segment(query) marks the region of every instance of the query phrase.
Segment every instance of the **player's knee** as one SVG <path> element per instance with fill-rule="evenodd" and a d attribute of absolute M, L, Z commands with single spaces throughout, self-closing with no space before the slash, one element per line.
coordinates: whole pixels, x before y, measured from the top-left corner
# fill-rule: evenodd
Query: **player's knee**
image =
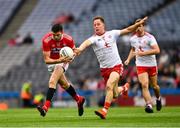
<path fill-rule="evenodd" d="M 66 83 L 62 84 L 61 83 L 61 87 L 66 90 L 67 89 L 69 88 L 69 84 L 64 84 Z"/>
<path fill-rule="evenodd" d="M 61 65 L 57 65 L 55 68 L 55 69 L 60 71 L 64 71 L 63 67 Z"/>
<path fill-rule="evenodd" d="M 153 87 L 154 90 L 159 90 L 161 88 L 157 85 L 156 85 L 154 86 Z"/>
<path fill-rule="evenodd" d="M 56 87 L 56 83 L 54 79 L 51 79 L 49 82 L 49 87 L 51 88 L 55 88 Z"/>
<path fill-rule="evenodd" d="M 117 85 L 115 84 L 119 81 L 116 79 L 111 80 L 109 79 L 107 83 L 107 85 L 113 85 L 111 86 Z"/>
<path fill-rule="evenodd" d="M 106 91 L 113 91 L 113 89 L 112 85 L 107 85 L 106 87 Z"/>
<path fill-rule="evenodd" d="M 150 84 L 146 81 L 141 83 L 142 88 L 148 88 L 148 84 Z"/>
<path fill-rule="evenodd" d="M 116 99 L 119 95 L 116 93 L 114 93 L 113 95 L 113 99 L 114 97 Z"/>

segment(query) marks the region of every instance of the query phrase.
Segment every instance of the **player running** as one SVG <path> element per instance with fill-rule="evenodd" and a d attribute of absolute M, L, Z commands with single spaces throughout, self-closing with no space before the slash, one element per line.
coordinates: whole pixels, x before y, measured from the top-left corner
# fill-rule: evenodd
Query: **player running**
<path fill-rule="evenodd" d="M 153 35 L 152 35 L 145 31 L 144 24 L 142 24 L 136 29 L 136 33 L 132 36 L 130 40 L 132 48 L 131 49 L 128 57 L 126 61 L 125 60 L 125 65 L 128 65 L 131 59 L 135 56 L 136 56 L 136 63 L 138 78 L 142 88 L 142 92 L 144 99 L 146 103 L 145 110 L 148 113 L 153 113 L 152 102 L 151 96 L 149 90 L 149 84 L 153 87 L 155 94 L 156 98 L 156 108 L 159 112 L 160 111 L 162 107 L 160 95 L 160 88 L 157 83 L 157 64 L 155 56 L 155 54 L 159 54 L 160 52 L 160 50 L 156 40 Z M 139 22 L 141 20 L 139 19 L 135 22 Z"/>
<path fill-rule="evenodd" d="M 106 31 L 105 26 L 105 22 L 103 18 L 103 17 L 98 16 L 93 18 L 93 21 L 94 35 L 89 38 L 82 43 L 79 47 L 75 49 L 75 53 L 78 55 L 88 47 L 89 47 L 91 44 L 96 55 L 100 65 L 101 74 L 104 79 L 106 83 L 106 94 L 104 106 L 103 108 L 97 111 L 95 111 L 95 114 L 99 116 L 101 119 L 105 119 L 109 108 L 114 97 L 115 99 L 119 94 L 124 93 L 128 94 L 127 93 L 130 84 L 126 83 L 123 87 L 118 87 L 118 83 L 123 72 L 123 65 L 117 49 L 117 40 L 120 35 L 128 34 L 129 33 L 135 31 L 138 26 L 144 23 L 147 18 L 148 17 L 146 17 L 140 21 L 124 29 L 120 30 L 116 30 Z"/>
<path fill-rule="evenodd" d="M 42 49 L 45 63 L 47 64 L 48 70 L 49 71 L 51 75 L 49 81 L 49 88 L 47 92 L 47 95 L 45 103 L 43 106 L 38 106 L 37 108 L 41 115 L 42 116 L 44 117 L 46 114 L 51 105 L 51 101 L 56 90 L 56 85 L 59 84 L 62 88 L 66 90 L 66 92 L 70 94 L 74 99 L 77 103 L 78 107 L 78 112 L 79 116 L 82 116 L 84 111 L 83 109 L 83 105 L 85 101 L 85 98 L 77 94 L 74 88 L 68 81 L 64 73 L 67 71 L 69 63 L 70 62 L 72 61 L 71 58 L 67 57 L 63 57 L 59 55 L 59 52 L 61 48 L 67 46 L 72 48 L 73 49 L 75 48 L 74 39 L 73 41 L 72 37 L 64 33 L 62 25 L 58 24 L 54 24 L 56 25 L 53 25 L 50 32 L 46 34 L 45 35 L 42 39 Z"/>

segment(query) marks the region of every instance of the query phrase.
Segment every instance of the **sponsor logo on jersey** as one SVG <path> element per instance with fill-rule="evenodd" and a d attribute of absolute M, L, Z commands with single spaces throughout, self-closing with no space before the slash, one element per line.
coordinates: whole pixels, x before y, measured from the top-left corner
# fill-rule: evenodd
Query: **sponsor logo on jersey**
<path fill-rule="evenodd" d="M 59 52 L 61 48 L 52 48 L 51 51 L 53 53 L 59 53 Z"/>

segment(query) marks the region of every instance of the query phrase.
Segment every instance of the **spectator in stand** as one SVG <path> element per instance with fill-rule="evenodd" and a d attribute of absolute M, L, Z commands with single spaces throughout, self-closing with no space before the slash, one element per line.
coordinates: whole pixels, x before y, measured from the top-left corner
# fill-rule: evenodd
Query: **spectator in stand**
<path fill-rule="evenodd" d="M 136 67 L 135 66 L 131 68 L 130 68 L 129 72 L 130 71 L 128 75 L 125 76 L 129 76 L 127 78 L 127 82 L 131 83 L 129 84 L 132 85 L 131 88 L 133 95 L 138 95 L 139 93 L 140 91 L 141 93 L 141 86 L 139 86 L 140 84 L 138 80 L 138 77 L 136 71 Z"/>
<path fill-rule="evenodd" d="M 160 53 L 159 61 L 158 59 L 159 65 L 157 66 L 161 66 L 160 67 L 165 65 L 169 65 L 170 61 L 170 57 L 168 53 L 166 52 L 168 51 L 162 50 L 161 55 Z"/>
<path fill-rule="evenodd" d="M 89 78 L 85 80 L 84 85 L 87 90 L 89 90 L 96 91 L 97 89 L 97 80 L 94 78 Z"/>
<path fill-rule="evenodd" d="M 39 92 L 35 95 L 34 96 L 33 103 L 35 107 L 40 106 L 38 105 L 43 105 L 44 99 L 45 101 L 45 95 L 44 97 L 43 93 Z"/>
<path fill-rule="evenodd" d="M 32 107 L 32 102 L 31 104 L 32 96 L 32 82 L 30 81 L 26 81 L 28 82 L 23 83 L 21 90 L 21 97 L 23 104 L 23 108 Z"/>
<path fill-rule="evenodd" d="M 175 88 L 175 75 L 174 68 L 172 64 L 168 65 L 170 66 L 165 66 L 161 68 L 163 69 L 159 70 L 159 77 L 160 75 L 159 79 L 161 83 L 162 82 L 161 86 L 162 85 L 164 85 L 160 87 L 165 88 Z"/>
<path fill-rule="evenodd" d="M 180 86 L 180 63 L 176 63 L 175 72 L 176 70 L 176 88 L 178 88 L 179 90 Z"/>
<path fill-rule="evenodd" d="M 15 41 L 14 37 L 11 37 L 8 41 L 8 46 L 12 47 L 16 45 L 16 41 Z"/>
<path fill-rule="evenodd" d="M 99 90 L 103 90 L 104 91 L 106 87 L 106 85 L 104 79 L 100 78 L 97 84 L 98 91 Z"/>
<path fill-rule="evenodd" d="M 23 44 L 33 44 L 34 42 L 34 40 L 31 34 L 31 32 L 28 32 L 23 41 Z"/>
<path fill-rule="evenodd" d="M 72 14 L 68 14 L 62 13 L 61 15 L 56 18 L 53 22 L 53 24 L 66 24 L 70 23 L 74 21 L 74 16 Z"/>
<path fill-rule="evenodd" d="M 85 76 L 80 76 L 80 78 L 78 80 L 79 89 L 83 90 L 87 88 L 83 86 L 86 84 L 84 84 L 86 80 Z"/>
<path fill-rule="evenodd" d="M 20 46 L 23 42 L 23 38 L 20 34 L 16 34 L 15 41 L 17 46 Z"/>

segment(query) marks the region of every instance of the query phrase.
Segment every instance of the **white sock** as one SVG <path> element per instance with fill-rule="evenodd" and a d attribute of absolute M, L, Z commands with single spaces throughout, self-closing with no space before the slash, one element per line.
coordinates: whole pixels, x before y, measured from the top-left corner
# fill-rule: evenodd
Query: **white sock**
<path fill-rule="evenodd" d="M 148 107 L 152 108 L 152 105 L 151 104 L 147 104 Z"/>
<path fill-rule="evenodd" d="M 107 109 L 105 108 L 101 109 L 106 113 L 107 113 Z"/>

